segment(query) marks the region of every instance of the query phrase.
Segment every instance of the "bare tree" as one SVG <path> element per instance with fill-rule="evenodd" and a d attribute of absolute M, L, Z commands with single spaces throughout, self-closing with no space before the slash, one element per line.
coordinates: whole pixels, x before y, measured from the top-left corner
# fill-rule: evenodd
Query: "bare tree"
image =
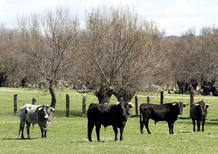
<path fill-rule="evenodd" d="M 217 50 L 217 30 L 213 28 L 205 28 L 207 27 L 201 29 L 201 34 L 198 36 L 195 35 L 194 31 L 190 30 L 185 33 L 185 34 L 178 38 L 174 39 L 173 43 L 171 43 L 171 51 L 169 55 L 169 61 L 171 61 L 172 70 L 171 68 L 172 75 L 175 79 L 179 87 L 179 93 L 184 93 L 188 92 L 191 86 L 194 90 L 200 83 L 203 88 L 203 94 L 209 94 L 217 78 L 217 65 L 216 61 L 218 60 Z"/>
<path fill-rule="evenodd" d="M 87 57 L 86 58 L 87 63 L 84 64 L 83 75 L 83 79 L 86 80 L 86 85 L 95 90 L 95 94 L 98 98 L 100 103 L 109 103 L 111 95 L 114 94 L 118 100 L 122 99 L 129 100 L 133 97 L 136 91 L 143 88 L 146 83 L 146 79 L 152 75 L 152 67 L 157 67 L 161 54 L 157 52 L 155 45 L 159 43 L 161 34 L 152 22 L 140 22 L 135 14 L 127 10 L 121 10 L 111 9 L 110 13 L 98 10 L 94 10 L 88 14 L 87 25 L 87 32 L 85 32 L 84 46 L 83 51 Z"/>
<path fill-rule="evenodd" d="M 72 56 L 75 51 L 77 39 L 76 39 L 78 31 L 78 23 L 76 19 L 72 19 L 68 11 L 63 9 L 56 9 L 56 12 L 48 12 L 42 16 L 38 16 L 34 15 L 29 18 L 25 19 L 21 19 L 19 23 L 20 28 L 23 38 L 21 45 L 24 52 L 29 63 L 30 68 L 32 68 L 28 70 L 32 72 L 36 76 L 48 81 L 49 85 L 49 90 L 52 98 L 51 102 L 51 106 L 55 108 L 56 102 L 56 98 L 54 88 L 54 86 L 59 78 L 60 80 L 63 72 L 68 68 L 69 68 L 73 61 Z"/>
<path fill-rule="evenodd" d="M 16 86 L 16 84 L 17 82 L 18 84 L 22 77 L 21 71 L 19 70 L 22 70 L 22 56 L 21 52 L 19 52 L 18 48 L 18 44 L 19 36 L 18 31 L 14 29 L 9 29 L 5 27 L 2 25 L 0 28 L 0 67 L 0 86 Z"/>

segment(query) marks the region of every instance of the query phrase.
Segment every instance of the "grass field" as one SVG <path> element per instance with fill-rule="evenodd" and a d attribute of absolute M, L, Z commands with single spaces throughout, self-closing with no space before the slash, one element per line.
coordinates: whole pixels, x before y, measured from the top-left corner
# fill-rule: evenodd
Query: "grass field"
<path fill-rule="evenodd" d="M 104 142 L 97 143 L 95 131 L 93 131 L 93 142 L 88 142 L 87 137 L 87 117 L 81 117 L 82 104 L 82 99 L 83 95 L 87 95 L 87 107 L 92 102 L 97 102 L 96 97 L 90 94 L 81 94 L 73 90 L 56 90 L 57 101 L 56 110 L 56 116 L 53 120 L 48 130 L 47 138 L 43 139 L 40 138 L 41 134 L 38 125 L 31 127 L 30 133 L 31 139 L 22 140 L 18 134 L 19 124 L 19 117 L 13 115 L 13 95 L 18 93 L 18 110 L 23 103 L 31 103 L 33 96 L 37 100 L 36 104 L 50 104 L 50 95 L 48 89 L 27 89 L 5 88 L 0 88 L 0 153 L 4 154 L 7 153 L 60 153 L 64 154 L 75 153 L 108 153 L 112 154 L 141 153 L 197 153 L 218 153 L 218 97 L 208 96 L 195 96 L 195 102 L 205 98 L 207 103 L 211 105 L 208 109 L 208 114 L 205 126 L 205 132 L 192 132 L 192 126 L 191 119 L 189 119 L 189 104 L 183 111 L 183 115 L 175 122 L 174 129 L 174 135 L 168 135 L 168 126 L 166 122 L 159 122 L 155 125 L 151 119 L 149 124 L 152 135 L 147 134 L 141 135 L 139 129 L 139 117 L 134 116 L 135 114 L 135 109 L 132 110 L 132 115 L 128 120 L 124 132 L 124 140 L 120 142 L 121 141 L 114 142 L 114 135 L 112 127 L 107 127 L 106 132 L 103 126 L 101 129 L 101 138 Z M 189 95 L 164 94 L 164 102 L 181 101 L 185 103 L 189 103 Z M 143 94 L 139 93 L 139 104 L 146 101 L 146 96 L 150 95 L 151 99 L 151 103 L 159 103 L 159 94 Z M 65 118 L 65 100 L 66 94 L 70 94 L 70 118 Z M 115 98 L 112 98 L 112 102 L 116 102 Z M 26 136 L 26 128 L 25 130 L 25 138 Z"/>

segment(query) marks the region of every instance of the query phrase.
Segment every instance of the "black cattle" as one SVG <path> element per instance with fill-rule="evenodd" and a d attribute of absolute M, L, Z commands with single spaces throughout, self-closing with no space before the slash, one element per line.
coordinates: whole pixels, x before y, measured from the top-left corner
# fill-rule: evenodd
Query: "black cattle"
<path fill-rule="evenodd" d="M 148 133 L 151 134 L 151 133 L 148 126 L 149 123 L 149 119 L 153 119 L 155 121 L 155 125 L 157 121 L 167 121 L 168 123 L 169 130 L 169 134 L 173 134 L 174 133 L 173 131 L 174 123 L 177 119 L 179 114 L 182 114 L 183 107 L 187 106 L 181 102 L 176 102 L 172 103 L 168 103 L 160 105 L 154 104 L 141 104 L 140 107 L 140 130 L 143 135 L 143 130 L 144 124 L 146 128 Z"/>
<path fill-rule="evenodd" d="M 125 126 L 126 122 L 128 118 L 129 112 L 129 108 L 132 108 L 133 106 L 131 103 L 121 102 L 117 104 L 93 104 L 95 103 L 90 104 L 89 108 L 87 112 L 88 120 L 88 139 L 91 143 L 92 139 L 92 137 L 91 136 L 94 125 L 95 125 L 96 129 L 97 139 L 100 143 L 100 130 L 102 124 L 105 127 L 112 125 L 115 135 L 115 141 L 117 141 L 117 139 L 118 127 L 120 130 L 120 140 L 124 139 L 123 138 L 123 130 Z"/>
<path fill-rule="evenodd" d="M 191 104 L 190 111 L 190 116 L 192 120 L 193 124 L 193 129 L 194 133 L 196 131 L 195 126 L 195 121 L 197 121 L 197 131 L 200 131 L 200 122 L 202 122 L 202 131 L 204 131 L 204 126 L 206 118 L 207 113 L 207 109 L 209 106 L 209 104 L 204 104 L 206 103 L 202 100 L 199 102 Z"/>

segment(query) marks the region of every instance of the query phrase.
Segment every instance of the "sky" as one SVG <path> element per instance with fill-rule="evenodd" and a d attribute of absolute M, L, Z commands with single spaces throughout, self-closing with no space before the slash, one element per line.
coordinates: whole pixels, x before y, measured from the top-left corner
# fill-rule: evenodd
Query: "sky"
<path fill-rule="evenodd" d="M 165 31 L 166 35 L 181 35 L 186 31 L 190 29 L 194 29 L 198 34 L 202 27 L 209 26 L 218 27 L 218 0 L 0 0 L 0 23 L 10 28 L 17 27 L 17 18 L 25 16 L 29 16 L 33 14 L 42 14 L 49 10 L 54 10 L 58 7 L 62 7 L 70 10 L 71 14 L 77 16 L 81 22 L 85 20 L 86 13 L 94 8 L 112 7 L 115 8 L 128 8 L 138 14 L 139 18 L 155 22 L 159 29 Z"/>

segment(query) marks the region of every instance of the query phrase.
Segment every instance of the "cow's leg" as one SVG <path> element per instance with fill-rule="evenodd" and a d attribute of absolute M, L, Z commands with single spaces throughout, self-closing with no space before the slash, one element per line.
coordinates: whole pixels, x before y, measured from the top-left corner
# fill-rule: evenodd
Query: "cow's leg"
<path fill-rule="evenodd" d="M 174 134 L 174 123 L 172 123 L 171 126 L 171 133 Z"/>
<path fill-rule="evenodd" d="M 26 120 L 26 126 L 27 132 L 27 136 L 30 140 L 30 127 L 31 123 L 27 121 Z"/>
<path fill-rule="evenodd" d="M 172 122 L 168 122 L 169 134 L 173 134 L 173 123 Z"/>
<path fill-rule="evenodd" d="M 117 138 L 118 130 L 116 126 L 113 126 L 113 128 L 115 135 L 115 141 L 119 140 Z"/>
<path fill-rule="evenodd" d="M 200 131 L 200 122 L 201 121 L 197 120 L 197 131 Z"/>
<path fill-rule="evenodd" d="M 123 133 L 124 127 L 121 127 L 120 130 L 120 141 L 124 140 L 123 139 Z"/>
<path fill-rule="evenodd" d="M 196 130 L 195 125 L 195 121 L 192 117 L 193 129 L 194 133 Z"/>
<path fill-rule="evenodd" d="M 100 132 L 101 124 L 97 124 L 96 122 L 95 127 L 96 125 L 96 131 L 97 139 L 100 143 L 101 140 L 100 139 Z"/>
<path fill-rule="evenodd" d="M 149 124 L 149 119 L 147 117 L 144 121 L 145 126 L 147 130 L 148 134 L 152 134 L 151 133 L 148 126 Z"/>
<path fill-rule="evenodd" d="M 41 132 L 41 137 L 42 139 L 44 135 L 44 131 L 43 127 L 40 128 Z"/>
<path fill-rule="evenodd" d="M 47 136 L 47 130 L 44 130 L 44 134 L 43 137 L 46 138 Z"/>
<path fill-rule="evenodd" d="M 24 130 L 25 124 L 25 120 L 21 120 L 20 123 L 20 128 L 19 133 L 20 135 L 20 129 L 21 131 L 21 138 L 24 139 Z"/>
<path fill-rule="evenodd" d="M 88 123 L 88 139 L 91 143 L 92 141 L 92 137 L 91 136 L 94 125 L 94 122 L 89 120 Z"/>
<path fill-rule="evenodd" d="M 202 121 L 202 132 L 204 132 L 204 128 L 205 120 L 204 118 Z"/>

